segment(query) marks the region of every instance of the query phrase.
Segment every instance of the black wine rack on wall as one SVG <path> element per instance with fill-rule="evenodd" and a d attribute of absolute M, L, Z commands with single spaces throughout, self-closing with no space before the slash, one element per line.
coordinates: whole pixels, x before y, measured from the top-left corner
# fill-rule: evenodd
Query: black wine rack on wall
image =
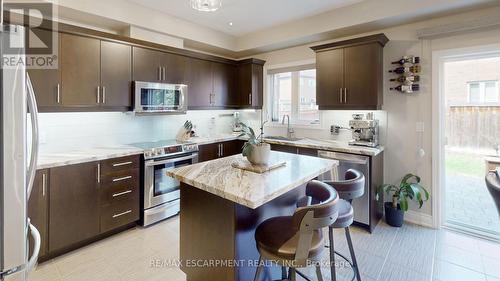
<path fill-rule="evenodd" d="M 390 88 L 390 90 L 396 91 L 404 93 L 411 93 L 416 92 L 420 90 L 420 76 L 421 70 L 420 61 L 420 57 L 416 56 L 403 56 L 400 60 L 394 61 L 390 64 L 399 65 L 398 66 L 388 71 L 391 73 L 397 75 L 397 77 L 391 78 L 390 81 L 396 85 Z"/>

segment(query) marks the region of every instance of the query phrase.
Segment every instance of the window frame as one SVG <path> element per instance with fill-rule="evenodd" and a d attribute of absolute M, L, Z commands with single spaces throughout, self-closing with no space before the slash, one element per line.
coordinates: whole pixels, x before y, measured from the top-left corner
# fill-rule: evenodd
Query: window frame
<path fill-rule="evenodd" d="M 300 77 L 299 72 L 305 70 L 316 69 L 315 61 L 308 61 L 299 63 L 284 65 L 272 68 L 268 68 L 266 72 L 267 92 L 267 99 L 270 116 L 270 119 L 268 125 L 272 127 L 280 127 L 288 125 L 286 124 L 282 125 L 282 116 L 278 116 L 276 120 L 275 111 L 278 110 L 274 102 L 275 98 L 275 74 L 290 72 L 292 81 L 291 106 L 290 125 L 300 128 L 300 127 L 318 129 L 322 128 L 322 114 L 318 107 L 318 122 L 313 123 L 313 122 L 306 120 L 299 120 L 300 96 Z"/>
<path fill-rule="evenodd" d="M 480 80 L 478 81 L 468 81 L 467 84 L 467 103 L 473 105 L 483 105 L 498 104 L 500 101 L 500 96 L 499 85 L 498 80 Z M 497 96 L 496 95 L 497 100 L 495 101 L 487 102 L 485 101 L 486 93 L 486 83 L 490 83 L 488 82 L 494 82 L 496 90 Z M 473 84 L 479 84 L 479 102 L 472 102 L 471 99 L 471 85 Z"/>

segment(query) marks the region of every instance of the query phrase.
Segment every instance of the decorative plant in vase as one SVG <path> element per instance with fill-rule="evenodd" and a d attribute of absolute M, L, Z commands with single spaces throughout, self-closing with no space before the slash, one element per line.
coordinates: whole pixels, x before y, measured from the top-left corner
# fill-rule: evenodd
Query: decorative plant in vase
<path fill-rule="evenodd" d="M 242 149 L 242 155 L 246 157 L 251 164 L 258 165 L 267 165 L 269 161 L 269 156 L 271 148 L 269 144 L 265 143 L 263 140 L 263 126 L 265 122 L 261 123 L 261 132 L 259 136 L 257 136 L 252 128 L 241 122 L 239 124 L 242 129 L 242 134 L 238 137 L 245 136 L 249 138 L 245 143 Z"/>
<path fill-rule="evenodd" d="M 429 197 L 429 192 L 420 183 L 421 180 L 419 176 L 410 173 L 405 175 L 398 186 L 391 184 L 384 184 L 378 187 L 376 194 L 376 200 L 379 200 L 384 191 L 388 195 L 392 193 L 392 202 L 387 202 L 384 204 L 386 221 L 389 225 L 397 227 L 403 226 L 404 212 L 408 211 L 408 201 L 415 200 L 418 202 L 420 209 L 423 205 L 424 201 L 428 201 Z"/>

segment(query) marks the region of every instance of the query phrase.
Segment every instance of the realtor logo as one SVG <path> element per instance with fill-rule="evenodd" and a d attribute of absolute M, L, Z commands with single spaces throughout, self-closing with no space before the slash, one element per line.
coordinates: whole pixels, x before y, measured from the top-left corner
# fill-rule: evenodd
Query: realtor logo
<path fill-rule="evenodd" d="M 58 66 L 58 40 L 57 23 L 52 19 L 56 19 L 56 6 L 50 3 L 40 1 L 28 1 L 4 2 L 4 9 L 5 21 L 10 24 L 2 35 L 3 47 L 2 67 L 7 68 L 13 68 L 22 65 L 29 69 L 56 69 Z"/>

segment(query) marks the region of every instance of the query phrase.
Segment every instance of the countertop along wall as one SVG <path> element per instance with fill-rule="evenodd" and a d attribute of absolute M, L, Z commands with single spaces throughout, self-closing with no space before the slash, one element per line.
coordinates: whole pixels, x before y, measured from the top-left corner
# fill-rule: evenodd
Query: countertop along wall
<path fill-rule="evenodd" d="M 421 176 L 423 185 L 431 188 L 431 193 L 435 193 L 439 187 L 432 187 L 432 82 L 431 63 L 433 50 L 497 43 L 500 42 L 500 29 L 491 28 L 487 31 L 468 32 L 453 37 L 445 36 L 439 39 L 427 40 L 418 39 L 417 32 L 422 29 L 432 27 L 437 27 L 452 23 L 466 22 L 485 17 L 496 17 L 500 9 L 494 8 L 471 12 L 400 26 L 395 28 L 385 29 L 343 38 L 295 47 L 253 56 L 267 61 L 264 72 L 269 68 L 289 65 L 298 62 L 312 63 L 315 59 L 315 53 L 309 48 L 311 46 L 378 33 L 385 33 L 390 40 L 384 49 L 384 100 L 383 111 L 376 112 L 376 116 L 386 116 L 381 133 L 381 141 L 385 145 L 384 166 L 384 182 L 389 183 L 396 183 L 408 172 L 416 173 Z M 404 55 L 413 55 L 421 57 L 422 72 L 420 85 L 422 90 L 411 95 L 388 91 L 393 84 L 387 80 L 392 76 L 387 71 L 395 66 L 389 63 L 399 59 Z M 327 136 L 331 139 L 336 139 L 329 135 L 329 126 L 333 124 L 344 125 L 352 111 L 323 111 L 322 116 L 323 127 L 319 129 L 295 129 L 298 136 L 320 137 Z M 419 210 L 415 204 L 411 204 L 410 208 L 418 213 L 409 214 L 414 221 L 419 221 L 428 225 L 432 224 L 432 199 Z M 418 133 L 416 129 L 418 121 L 424 124 L 424 133 Z M 287 132 L 282 128 L 271 128 L 266 132 Z M 342 140 L 349 137 L 349 132 L 343 132 L 337 137 Z M 418 153 L 421 148 L 425 151 L 425 155 L 421 158 Z M 264 94 L 267 99 L 267 87 L 265 86 Z"/>

